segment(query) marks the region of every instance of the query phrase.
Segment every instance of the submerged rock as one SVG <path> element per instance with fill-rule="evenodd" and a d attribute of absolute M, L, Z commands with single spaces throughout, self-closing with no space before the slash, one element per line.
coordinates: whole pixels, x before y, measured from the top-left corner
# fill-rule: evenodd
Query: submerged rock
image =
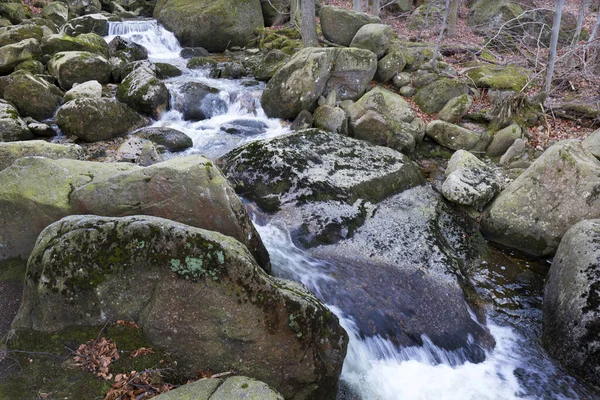
<path fill-rule="evenodd" d="M 182 132 L 175 129 L 164 127 L 145 127 L 135 132 L 134 136 L 149 140 L 158 145 L 163 146 L 169 151 L 176 152 L 185 150 L 193 146 L 193 141 L 189 136 Z"/>
<path fill-rule="evenodd" d="M 218 371 L 234 368 L 238 372 L 264 381 L 291 399 L 334 398 L 348 340 L 336 317 L 302 285 L 269 276 L 257 265 L 245 246 L 229 237 L 160 218 L 144 216 L 114 218 L 83 215 L 67 217 L 44 230 L 28 262 L 24 301 L 11 327 L 17 331 L 34 330 L 57 332 L 72 326 L 102 326 L 109 317 L 136 322 L 153 344 L 168 351 L 177 361 L 178 369 L 188 376 L 196 373 L 198 365 Z M 234 380 L 223 388 L 225 399 L 239 391 Z"/>
<path fill-rule="evenodd" d="M 220 97 L 218 89 L 206 85 L 198 82 L 187 82 L 181 87 L 180 91 L 175 100 L 175 108 L 182 112 L 184 119 L 195 121 L 202 120 L 226 113 L 228 108 L 226 102 Z"/>

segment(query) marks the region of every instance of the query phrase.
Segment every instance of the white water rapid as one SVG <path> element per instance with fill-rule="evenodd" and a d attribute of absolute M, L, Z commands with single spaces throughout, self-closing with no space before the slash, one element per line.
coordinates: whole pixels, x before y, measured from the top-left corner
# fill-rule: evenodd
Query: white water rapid
<path fill-rule="evenodd" d="M 556 366 L 546 355 L 535 339 L 506 324 L 495 311 L 490 311 L 487 326 L 496 341 L 496 348 L 486 353 L 486 360 L 477 364 L 466 361 L 459 351 L 451 352 L 438 348 L 423 335 L 424 346 L 398 348 L 389 341 L 377 336 L 366 337 L 360 333 L 353 316 L 334 306 L 330 306 L 350 336 L 348 353 L 344 363 L 338 400 L 429 400 L 592 399 L 597 398 Z M 188 70 L 179 54 L 181 48 L 174 36 L 152 20 L 139 21 L 111 22 L 109 40 L 118 35 L 147 47 L 151 61 L 172 63 L 182 69 L 184 75 L 166 80 L 166 84 L 172 94 L 173 110 L 166 113 L 153 125 L 171 127 L 187 133 L 193 140 L 195 146 L 186 153 L 199 153 L 214 159 L 244 143 L 285 134 L 289 131 L 279 120 L 266 118 L 259 101 L 264 85 L 249 78 L 238 80 L 220 80 L 209 78 L 207 70 Z M 331 274 L 336 265 L 314 257 L 294 245 L 285 229 L 267 223 L 256 226 L 270 254 L 275 275 L 302 282 L 322 299 L 336 297 L 330 293 L 323 293 L 325 283 L 335 281 Z M 181 96 L 180 88 L 187 82 L 200 82 L 219 90 L 219 97 L 225 102 L 227 111 L 210 119 L 194 122 L 185 120 L 175 107 Z M 222 127 L 240 120 L 247 120 L 265 124 L 261 131 L 246 135 L 234 135 L 224 132 Z"/>

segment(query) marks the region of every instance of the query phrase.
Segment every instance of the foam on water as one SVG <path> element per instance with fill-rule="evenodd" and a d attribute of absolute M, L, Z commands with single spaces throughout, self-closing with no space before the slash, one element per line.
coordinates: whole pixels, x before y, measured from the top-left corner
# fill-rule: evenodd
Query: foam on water
<path fill-rule="evenodd" d="M 109 22 L 109 34 L 105 39 L 108 43 L 117 36 L 127 39 L 143 46 L 148 50 L 149 58 L 156 61 L 165 60 L 175 60 L 180 58 L 181 46 L 173 33 L 167 30 L 155 20 L 133 20 L 120 22 Z"/>

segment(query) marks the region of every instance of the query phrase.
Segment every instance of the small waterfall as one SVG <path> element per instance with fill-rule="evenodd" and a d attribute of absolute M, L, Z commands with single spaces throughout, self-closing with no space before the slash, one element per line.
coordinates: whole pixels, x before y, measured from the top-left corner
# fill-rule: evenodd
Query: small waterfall
<path fill-rule="evenodd" d="M 156 20 L 131 20 L 133 21 L 113 22 L 109 22 L 109 35 L 105 38 L 108 43 L 115 37 L 120 36 L 143 46 L 148 50 L 150 59 L 155 60 L 164 60 L 177 59 L 182 49 L 175 35 L 161 26 Z"/>

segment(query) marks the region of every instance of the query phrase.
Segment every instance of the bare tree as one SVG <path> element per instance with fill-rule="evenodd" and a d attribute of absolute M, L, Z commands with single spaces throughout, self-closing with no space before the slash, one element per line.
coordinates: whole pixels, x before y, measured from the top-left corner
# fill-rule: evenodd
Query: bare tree
<path fill-rule="evenodd" d="M 293 26 L 297 26 L 299 21 L 300 21 L 300 0 L 291 0 L 290 5 L 290 24 Z"/>
<path fill-rule="evenodd" d="M 380 0 L 371 0 L 372 2 L 372 12 L 375 16 L 379 16 L 380 14 Z"/>
<path fill-rule="evenodd" d="M 600 6 L 598 10 L 597 20 L 595 24 L 591 34 L 586 45 L 587 47 L 591 46 L 591 45 L 596 39 L 597 34 L 600 27 Z"/>
<path fill-rule="evenodd" d="M 581 0 L 581 2 L 579 12 L 576 29 L 573 39 L 571 44 L 573 45 L 579 42 L 586 10 L 589 6 L 591 0 Z"/>
<path fill-rule="evenodd" d="M 551 39 L 548 59 L 547 72 L 545 84 L 545 91 L 546 95 L 549 95 L 556 62 L 557 52 L 557 47 L 563 8 L 564 6 L 565 0 L 556 0 L 555 13 L 552 29 L 552 34 Z"/>
<path fill-rule="evenodd" d="M 447 35 L 452 38 L 456 37 L 458 11 L 461 0 L 451 0 L 449 9 L 448 24 L 448 28 Z"/>
<path fill-rule="evenodd" d="M 437 60 L 439 53 L 440 48 L 443 37 L 445 31 L 447 26 L 448 18 L 450 11 L 450 4 L 451 0 L 446 0 L 446 4 L 445 11 L 439 36 L 436 45 L 433 56 L 432 63 L 434 67 L 435 68 L 437 64 Z"/>
<path fill-rule="evenodd" d="M 304 47 L 318 47 L 319 45 L 317 36 L 315 16 L 315 7 L 314 0 L 298 0 L 301 1 L 301 30 L 302 42 Z"/>
<path fill-rule="evenodd" d="M 353 0 L 353 10 L 357 12 L 362 12 L 362 0 Z"/>

